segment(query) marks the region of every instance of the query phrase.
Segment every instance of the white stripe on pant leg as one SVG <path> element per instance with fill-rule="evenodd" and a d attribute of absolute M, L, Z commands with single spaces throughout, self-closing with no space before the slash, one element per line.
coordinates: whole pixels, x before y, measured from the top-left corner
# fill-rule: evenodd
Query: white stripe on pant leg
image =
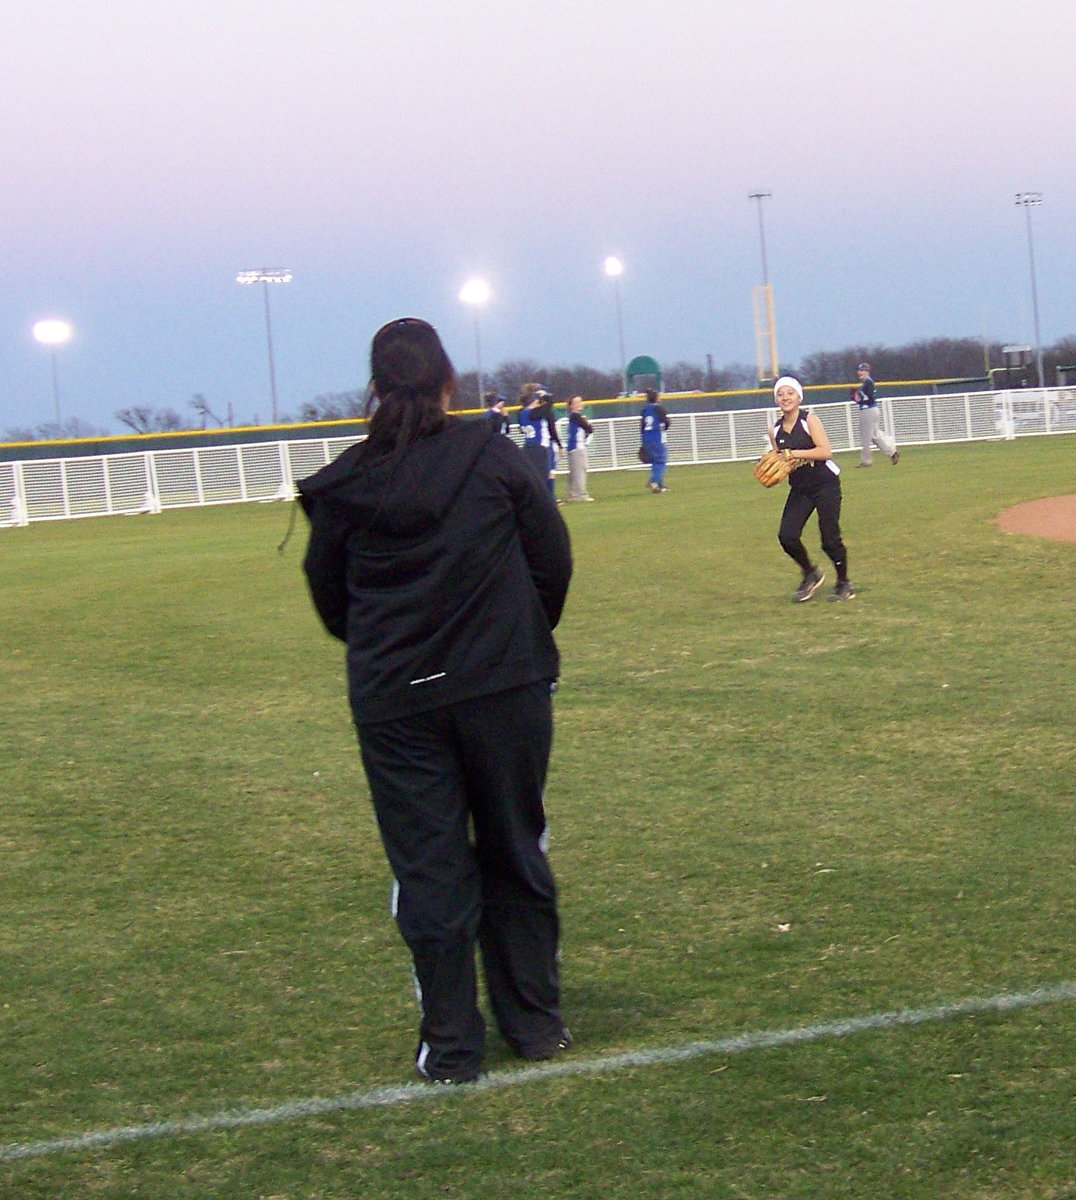
<path fill-rule="evenodd" d="M 398 924 L 399 914 L 400 885 L 398 880 L 394 878 L 390 901 L 390 909 L 392 917 Z M 421 1010 L 423 995 L 420 981 L 412 958 L 411 975 L 414 993 L 418 1004 Z"/>

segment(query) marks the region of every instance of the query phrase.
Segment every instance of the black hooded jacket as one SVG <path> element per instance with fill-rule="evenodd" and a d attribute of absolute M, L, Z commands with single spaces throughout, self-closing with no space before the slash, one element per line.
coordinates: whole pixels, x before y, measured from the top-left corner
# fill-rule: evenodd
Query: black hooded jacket
<path fill-rule="evenodd" d="M 551 495 L 512 440 L 493 434 L 486 423 L 451 419 L 443 430 L 412 443 L 394 467 L 389 454 L 370 454 L 367 442 L 357 444 L 312 477 L 298 483 L 301 503 L 312 524 L 304 567 L 314 603 L 328 632 L 347 643 L 349 691 L 354 720 L 360 724 L 388 720 L 558 676 L 560 659 L 551 633 L 560 618 L 572 570 L 569 534 Z"/>

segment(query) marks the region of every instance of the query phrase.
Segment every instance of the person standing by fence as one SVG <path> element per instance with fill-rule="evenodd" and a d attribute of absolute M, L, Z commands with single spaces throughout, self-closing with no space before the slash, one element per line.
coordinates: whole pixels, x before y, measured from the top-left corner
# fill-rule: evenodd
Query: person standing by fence
<path fill-rule="evenodd" d="M 868 467 L 872 465 L 872 446 L 876 446 L 889 457 L 894 466 L 899 461 L 900 453 L 895 444 L 881 429 L 881 414 L 877 403 L 875 382 L 871 376 L 870 364 L 862 361 L 856 369 L 859 381 L 858 387 L 852 390 L 852 401 L 857 404 L 861 447 L 861 461 L 858 467 Z"/>
<path fill-rule="evenodd" d="M 665 481 L 667 466 L 667 432 L 671 423 L 664 407 L 659 401 L 659 394 L 654 387 L 646 390 L 646 400 L 640 414 L 640 427 L 641 443 L 647 454 L 651 469 L 647 486 L 651 492 L 663 494 L 666 490 Z"/>
<path fill-rule="evenodd" d="M 510 420 L 506 412 L 507 397 L 490 391 L 485 397 L 485 402 L 487 410 L 487 421 L 493 431 L 508 436 L 510 429 Z"/>
<path fill-rule="evenodd" d="M 568 409 L 567 453 L 568 459 L 568 501 L 587 502 L 594 500 L 587 491 L 587 471 L 588 467 L 587 442 L 593 431 L 593 426 L 583 413 L 583 398 L 577 395 L 570 399 Z"/>
<path fill-rule="evenodd" d="M 526 383 L 520 397 L 519 426 L 524 438 L 523 451 L 547 484 L 550 494 L 555 496 L 555 478 L 558 450 L 561 444 L 553 416 L 551 394 L 536 383 Z"/>

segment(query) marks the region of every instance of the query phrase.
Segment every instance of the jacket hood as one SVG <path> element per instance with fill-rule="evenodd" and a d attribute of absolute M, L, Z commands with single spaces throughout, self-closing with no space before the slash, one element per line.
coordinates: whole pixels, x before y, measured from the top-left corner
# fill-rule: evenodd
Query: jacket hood
<path fill-rule="evenodd" d="M 439 525 L 469 474 L 484 446 L 494 436 L 485 421 L 467 422 L 452 417 L 443 430 L 413 443 L 395 464 L 391 454 L 370 455 L 365 442 L 358 443 L 314 475 L 297 483 L 301 503 L 308 516 L 319 500 L 344 511 L 351 523 L 366 531 L 398 537 L 413 537 Z"/>

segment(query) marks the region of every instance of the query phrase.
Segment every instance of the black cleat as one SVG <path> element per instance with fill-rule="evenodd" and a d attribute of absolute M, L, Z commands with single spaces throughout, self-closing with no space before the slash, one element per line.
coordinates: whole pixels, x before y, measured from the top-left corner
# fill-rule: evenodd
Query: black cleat
<path fill-rule="evenodd" d="M 795 594 L 795 601 L 800 602 L 808 601 L 822 585 L 825 579 L 825 575 L 821 569 L 815 567 L 805 574 L 802 582 Z"/>

